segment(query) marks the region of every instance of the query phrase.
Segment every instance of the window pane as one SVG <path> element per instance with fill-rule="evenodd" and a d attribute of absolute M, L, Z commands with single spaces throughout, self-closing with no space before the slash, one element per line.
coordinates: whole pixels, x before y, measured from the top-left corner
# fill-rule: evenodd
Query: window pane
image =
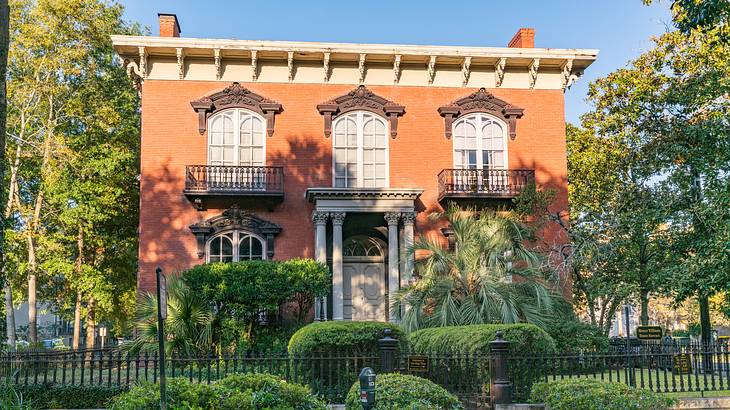
<path fill-rule="evenodd" d="M 366 178 L 373 178 L 374 176 L 375 166 L 366 164 L 364 165 L 363 166 L 363 177 Z"/>
<path fill-rule="evenodd" d="M 246 236 L 240 241 L 239 248 L 239 260 L 246 260 L 250 258 L 250 250 L 251 252 L 250 246 L 251 238 L 250 236 Z"/>
<path fill-rule="evenodd" d="M 222 118 L 223 126 L 223 144 L 228 145 L 234 145 L 233 132 L 233 121 L 231 117 L 227 116 Z"/>
<path fill-rule="evenodd" d="M 357 150 L 353 149 L 349 149 L 347 152 L 347 162 L 353 164 L 357 163 Z"/>
<path fill-rule="evenodd" d="M 210 248 L 209 253 L 211 257 L 220 255 L 221 247 L 221 239 L 219 236 L 218 238 L 214 238 L 210 243 Z"/>
<path fill-rule="evenodd" d="M 474 150 L 469 150 L 471 151 L 467 151 L 467 158 L 468 168 L 472 169 L 476 168 L 477 163 L 476 160 L 476 151 Z"/>
<path fill-rule="evenodd" d="M 363 140 L 363 146 L 367 148 L 370 147 L 374 147 L 375 145 L 375 135 L 367 132 L 364 133 Z"/>
<path fill-rule="evenodd" d="M 250 146 L 252 143 L 252 121 L 251 117 L 247 117 L 241 121 L 240 134 L 241 132 L 240 140 L 240 144 L 246 146 Z"/>
<path fill-rule="evenodd" d="M 232 251 L 232 243 L 230 239 L 224 236 L 221 237 L 222 252 L 221 252 L 223 256 L 231 256 L 233 252 Z"/>
<path fill-rule="evenodd" d="M 493 160 L 493 166 L 503 168 L 505 164 L 504 159 L 504 152 L 502 151 L 494 151 L 492 156 Z"/>
<path fill-rule="evenodd" d="M 381 163 L 385 163 L 385 155 L 386 151 L 381 149 L 382 150 L 379 150 L 375 151 L 375 158 L 376 162 Z"/>
<path fill-rule="evenodd" d="M 263 148 L 253 148 L 252 151 L 252 165 L 263 165 Z"/>
<path fill-rule="evenodd" d="M 374 161 L 374 157 L 375 153 L 374 150 L 370 149 L 367 149 L 363 151 L 363 159 L 364 163 L 371 163 Z"/>
<path fill-rule="evenodd" d="M 384 178 L 386 175 L 385 165 L 376 165 L 376 176 L 382 178 Z"/>
<path fill-rule="evenodd" d="M 240 151 L 240 161 L 241 165 L 250 165 L 251 163 L 251 152 L 250 148 L 241 148 Z"/>
<path fill-rule="evenodd" d="M 256 238 L 251 237 L 251 256 L 255 259 L 262 259 L 263 255 L 263 247 L 261 241 L 260 241 Z"/>

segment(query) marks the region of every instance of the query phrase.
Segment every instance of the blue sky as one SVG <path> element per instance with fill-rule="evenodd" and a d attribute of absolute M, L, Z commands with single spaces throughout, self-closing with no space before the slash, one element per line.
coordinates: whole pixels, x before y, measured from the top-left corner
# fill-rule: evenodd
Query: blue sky
<path fill-rule="evenodd" d="M 667 0 L 648 7 L 640 0 L 528 0 L 434 1 L 430 0 L 306 1 L 284 0 L 252 1 L 218 0 L 199 1 L 179 0 L 119 0 L 126 8 L 126 19 L 139 22 L 148 27 L 153 35 L 158 35 L 157 12 L 177 13 L 183 37 L 276 40 L 484 46 L 505 46 L 519 27 L 534 27 L 536 31 L 536 47 L 573 48 L 595 48 L 600 50 L 598 59 L 566 94 L 566 120 L 577 123 L 580 114 L 591 108 L 584 102 L 589 82 L 625 65 L 627 61 L 651 47 L 650 37 L 665 32 L 672 22 Z"/>

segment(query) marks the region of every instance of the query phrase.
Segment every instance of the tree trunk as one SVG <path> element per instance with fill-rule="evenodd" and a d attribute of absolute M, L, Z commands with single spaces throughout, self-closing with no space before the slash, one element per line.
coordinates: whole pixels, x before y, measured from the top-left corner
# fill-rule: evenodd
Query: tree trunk
<path fill-rule="evenodd" d="M 648 304 L 649 301 L 648 298 L 649 292 L 645 289 L 641 289 L 640 294 L 641 313 L 640 316 L 641 325 L 646 327 L 649 323 Z"/>
<path fill-rule="evenodd" d="M 5 297 L 6 321 L 6 330 L 7 342 L 9 346 L 14 347 L 16 342 L 16 334 L 14 309 L 12 295 L 12 290 L 10 286 L 9 282 L 6 278 L 6 282 L 4 287 Z"/>
<path fill-rule="evenodd" d="M 709 301 L 707 296 L 702 295 L 698 298 L 699 304 L 700 314 L 701 336 L 701 340 L 704 345 L 708 345 L 711 341 L 711 331 L 712 331 L 710 315 L 709 306 Z"/>
<path fill-rule="evenodd" d="M 29 232 L 27 236 L 28 248 L 28 263 L 29 267 L 28 284 L 28 333 L 29 341 L 32 345 L 38 342 L 37 327 L 37 303 L 36 299 L 37 291 L 36 285 L 37 285 L 36 267 L 35 248 L 33 240 Z"/>
<path fill-rule="evenodd" d="M 86 326 L 86 340 L 85 347 L 88 349 L 93 349 L 95 346 L 95 333 L 96 328 L 95 317 L 95 306 L 96 302 L 93 296 L 89 298 L 87 307 Z"/>
<path fill-rule="evenodd" d="M 6 79 L 7 63 L 9 47 L 9 9 L 7 0 L 0 0 L 0 181 L 4 181 L 5 171 L 5 147 L 7 105 L 6 86 Z M 12 301 L 12 293 L 9 284 L 8 276 L 5 270 L 5 262 L 6 258 L 4 246 L 5 229 L 8 217 L 4 214 L 0 218 L 0 262 L 3 266 L 2 271 L 5 290 L 6 316 L 6 331 L 8 343 L 14 346 L 16 337 L 15 330 L 14 312 Z M 0 204 L 5 198 L 5 193 L 0 191 Z"/>
<path fill-rule="evenodd" d="M 72 338 L 72 349 L 75 351 L 79 349 L 80 341 L 81 304 L 81 299 L 82 297 L 81 292 L 77 292 L 74 313 L 73 340 Z"/>
<path fill-rule="evenodd" d="M 12 289 L 10 283 L 9 273 L 5 264 L 3 262 L 2 272 L 4 280 L 4 289 L 6 316 L 6 332 L 7 342 L 10 346 L 14 347 L 17 339 L 15 323 L 15 315 L 13 301 Z M 17 145 L 14 163 L 11 169 L 11 175 L 7 203 L 3 215 L 5 221 L 10 217 L 12 210 L 12 206 L 17 190 L 17 172 L 19 165 L 21 153 L 21 145 Z"/>

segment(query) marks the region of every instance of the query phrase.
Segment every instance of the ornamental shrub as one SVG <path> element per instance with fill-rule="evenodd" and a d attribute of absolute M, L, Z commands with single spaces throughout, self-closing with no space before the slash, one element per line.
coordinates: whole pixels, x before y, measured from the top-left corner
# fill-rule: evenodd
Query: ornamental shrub
<path fill-rule="evenodd" d="M 545 329 L 555 341 L 558 352 L 563 353 L 592 352 L 604 352 L 608 351 L 610 346 L 609 339 L 600 327 L 575 320 L 557 321 L 549 325 Z"/>
<path fill-rule="evenodd" d="M 628 409 L 639 410 L 660 410 L 667 409 L 674 404 L 674 400 L 657 393 L 652 392 L 646 389 L 634 388 L 621 383 L 603 382 L 599 380 L 584 378 L 535 383 L 532 388 L 531 399 L 535 402 L 545 403 L 552 410 L 624 410 Z"/>
<path fill-rule="evenodd" d="M 20 385 L 14 386 L 10 389 L 3 387 L 4 390 L 9 390 L 15 393 L 9 397 L 17 396 L 25 407 L 19 406 L 9 408 L 68 409 L 77 409 L 104 408 L 114 396 L 115 397 L 126 390 L 120 387 L 65 385 L 41 384 L 32 384 L 30 385 Z"/>
<path fill-rule="evenodd" d="M 306 356 L 323 352 L 344 352 L 362 355 L 372 355 L 378 352 L 378 340 L 384 336 L 385 329 L 391 329 L 391 337 L 398 339 L 401 343 L 402 348 L 406 346 L 407 340 L 403 331 L 398 325 L 391 323 L 356 321 L 330 321 L 326 322 L 316 322 L 303 327 L 293 334 L 289 341 L 288 350 L 291 355 Z"/>
<path fill-rule="evenodd" d="M 233 374 L 211 384 L 195 383 L 183 378 L 168 379 L 167 396 L 169 408 L 182 408 L 194 410 L 250 410 L 261 409 L 324 410 L 327 406 L 314 395 L 307 387 L 286 382 L 268 374 Z M 114 399 L 111 406 L 111 410 L 132 410 L 157 407 L 160 399 L 158 384 L 144 383 L 133 388 L 128 392 L 120 395 Z"/>
<path fill-rule="evenodd" d="M 426 379 L 414 376 L 391 373 L 376 375 L 375 398 L 376 404 L 373 410 L 407 409 L 412 410 L 459 410 L 463 408 L 458 398 L 434 383 Z M 359 382 L 355 382 L 350 389 L 345 402 L 347 410 L 358 410 L 362 409 L 359 399 Z"/>
<path fill-rule="evenodd" d="M 484 324 L 480 325 L 455 326 L 427 328 L 409 334 L 408 339 L 411 351 L 415 353 L 426 353 L 430 352 L 440 354 L 463 355 L 488 355 L 490 350 L 489 343 L 496 339 L 496 331 L 502 331 L 505 339 L 511 342 L 511 352 L 518 355 L 523 354 L 534 355 L 556 353 L 556 346 L 551 336 L 543 330 L 532 324 Z"/>

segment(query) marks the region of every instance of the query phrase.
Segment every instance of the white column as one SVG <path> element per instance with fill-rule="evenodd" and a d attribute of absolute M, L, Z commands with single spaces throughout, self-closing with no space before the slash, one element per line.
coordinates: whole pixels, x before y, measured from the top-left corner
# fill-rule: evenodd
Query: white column
<path fill-rule="evenodd" d="M 314 211 L 312 217 L 313 224 L 315 225 L 315 260 L 326 265 L 327 261 L 326 254 L 326 225 L 329 217 L 329 213 L 321 211 Z M 327 312 L 326 297 L 318 297 L 315 301 L 315 321 L 327 320 Z"/>
<path fill-rule="evenodd" d="M 333 248 L 332 257 L 333 279 L 333 290 L 332 311 L 333 320 L 344 320 L 344 295 L 343 272 L 342 245 L 343 245 L 342 230 L 342 225 L 347 214 L 343 212 L 334 212 L 330 214 L 333 224 Z"/>
<path fill-rule="evenodd" d="M 400 289 L 399 279 L 398 234 L 398 222 L 400 218 L 400 213 L 385 213 L 385 219 L 388 225 L 388 292 L 389 322 L 397 322 L 400 317 L 399 312 L 390 308 L 395 294 Z"/>
<path fill-rule="evenodd" d="M 411 251 L 414 241 L 414 224 L 416 217 L 416 212 L 407 212 L 402 214 L 403 222 L 403 239 L 405 251 L 405 268 L 403 273 L 401 276 L 401 286 L 406 286 L 413 276 L 414 262 L 414 255 Z"/>

